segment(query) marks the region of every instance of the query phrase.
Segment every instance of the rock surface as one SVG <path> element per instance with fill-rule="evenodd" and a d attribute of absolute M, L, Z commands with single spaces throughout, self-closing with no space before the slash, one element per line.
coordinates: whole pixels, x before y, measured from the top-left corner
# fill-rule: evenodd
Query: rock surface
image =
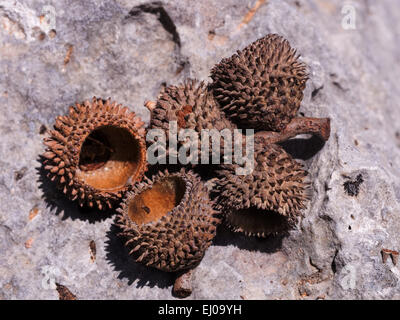
<path fill-rule="evenodd" d="M 391 259 L 382 262 L 381 249 L 400 250 L 400 116 L 398 76 L 400 72 L 400 4 L 390 0 L 354 2 L 349 9 L 339 0 L 263 0 L 241 1 L 237 0 L 171 1 L 92 0 L 84 1 L 27 0 L 23 1 L 0 0 L 0 155 L 0 299 L 59 299 L 66 288 L 78 299 L 172 299 L 173 275 L 147 269 L 131 261 L 116 234 L 113 212 L 102 214 L 80 209 L 57 192 L 43 177 L 38 156 L 44 151 L 42 140 L 57 115 L 65 113 L 74 102 L 89 99 L 93 96 L 109 97 L 128 106 L 148 121 L 149 114 L 143 106 L 145 100 L 154 99 L 162 86 L 175 84 L 189 76 L 209 80 L 209 69 L 221 59 L 268 33 L 278 33 L 288 39 L 309 66 L 310 77 L 300 111 L 306 116 L 331 117 L 332 137 L 323 147 L 314 139 L 295 139 L 284 146 L 304 162 L 311 172 L 313 196 L 304 218 L 288 237 L 262 240 L 236 235 L 222 228 L 193 276 L 193 293 L 189 299 L 373 299 L 400 299 L 400 264 L 394 265 Z M 346 16 L 354 9 L 356 29 L 346 29 Z M 358 190 L 353 183 L 360 174 Z"/>

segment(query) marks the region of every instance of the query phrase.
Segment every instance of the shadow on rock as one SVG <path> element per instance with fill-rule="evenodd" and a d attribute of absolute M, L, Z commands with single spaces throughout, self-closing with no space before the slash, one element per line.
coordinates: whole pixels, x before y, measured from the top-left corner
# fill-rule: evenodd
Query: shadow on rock
<path fill-rule="evenodd" d="M 223 246 L 232 245 L 244 250 L 253 251 L 257 251 L 265 253 L 274 253 L 280 251 L 282 246 L 282 239 L 288 235 L 285 234 L 274 236 L 269 236 L 265 238 L 260 238 L 252 236 L 247 236 L 241 233 L 237 233 L 230 231 L 227 227 L 222 224 L 218 228 L 216 237 L 214 238 L 213 245 L 218 246 Z"/>
<path fill-rule="evenodd" d="M 56 215 L 61 215 L 63 221 L 69 218 L 73 220 L 78 219 L 93 223 L 103 221 L 111 216 L 115 211 L 111 210 L 100 212 L 98 210 L 79 206 L 76 202 L 71 201 L 65 197 L 63 193 L 57 188 L 56 183 L 51 181 L 47 176 L 47 172 L 44 168 L 44 158 L 40 155 L 38 161 L 40 166 L 36 168 L 38 177 L 39 187 L 43 193 L 43 198 L 46 204 L 46 207 L 52 211 L 54 210 Z"/>
<path fill-rule="evenodd" d="M 325 143 L 323 140 L 315 136 L 308 138 L 297 138 L 291 139 L 281 143 L 280 144 L 292 157 L 296 159 L 307 160 L 311 158 L 319 152 L 323 147 Z"/>
<path fill-rule="evenodd" d="M 169 273 L 160 271 L 156 269 L 147 267 L 139 263 L 136 263 L 130 255 L 128 250 L 125 246 L 122 238 L 117 235 L 122 230 L 115 225 L 112 225 L 106 236 L 107 237 L 105 249 L 106 251 L 106 259 L 113 267 L 115 271 L 119 272 L 118 278 L 120 279 L 127 278 L 129 286 L 137 280 L 136 287 L 139 288 L 146 286 L 152 287 L 156 286 L 160 288 L 166 288 L 172 286 L 176 277 L 176 273 Z"/>

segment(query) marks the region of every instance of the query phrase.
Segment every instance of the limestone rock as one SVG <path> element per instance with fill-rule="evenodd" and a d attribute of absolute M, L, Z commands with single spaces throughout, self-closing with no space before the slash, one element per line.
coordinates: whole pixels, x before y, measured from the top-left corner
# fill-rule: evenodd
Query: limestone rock
<path fill-rule="evenodd" d="M 332 135 L 322 149 L 318 140 L 298 138 L 285 143 L 283 147 L 296 158 L 304 160 L 312 182 L 312 198 L 302 220 L 287 238 L 249 239 L 222 228 L 193 276 L 193 299 L 217 298 L 230 299 L 311 299 L 354 298 L 400 299 L 400 264 L 394 265 L 391 259 L 382 262 L 381 249 L 400 251 L 400 155 L 399 63 L 400 4 L 390 0 L 353 2 L 354 7 L 344 8 L 343 1 L 297 0 L 252 1 L 249 5 L 238 0 L 164 1 L 97 0 L 79 1 L 32 0 L 22 1 L 0 0 L 0 103 L 2 107 L 0 118 L 0 257 L 0 299 L 59 299 L 57 284 L 65 287 L 78 299 L 172 299 L 173 276 L 137 264 L 130 259 L 112 226 L 114 214 L 101 215 L 83 210 L 67 200 L 43 177 L 38 157 L 44 150 L 41 140 L 57 115 L 64 114 L 75 101 L 83 101 L 94 96 L 109 97 L 125 105 L 148 121 L 149 115 L 143 104 L 145 100 L 154 100 L 162 86 L 179 83 L 189 76 L 208 81 L 210 67 L 267 33 L 277 33 L 288 39 L 307 65 L 310 76 L 299 111 L 306 116 L 331 117 Z M 347 193 L 343 184 L 357 180 L 358 174 L 363 177 L 356 196 Z M 93 261 L 90 246 L 93 240 L 96 245 L 96 257 Z M 356 18 L 354 30 L 348 19 L 354 12 Z M 252 16 L 250 9 L 257 3 L 262 3 Z"/>

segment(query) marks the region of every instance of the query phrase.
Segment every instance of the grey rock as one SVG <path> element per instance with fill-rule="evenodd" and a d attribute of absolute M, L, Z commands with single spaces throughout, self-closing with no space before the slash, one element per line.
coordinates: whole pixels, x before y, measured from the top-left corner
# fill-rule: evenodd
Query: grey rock
<path fill-rule="evenodd" d="M 400 148 L 399 66 L 400 46 L 400 4 L 390 0 L 353 2 L 356 18 L 355 30 L 342 28 L 343 2 L 338 0 L 268 0 L 261 5 L 247 24 L 244 18 L 257 1 L 218 0 L 188 1 L 70 0 L 66 1 L 32 0 L 21 1 L 1 0 L 0 5 L 0 135 L 0 299 L 59 299 L 55 283 L 63 284 L 79 299 L 173 299 L 171 292 L 174 275 L 148 269 L 131 261 L 113 226 L 114 212 L 103 214 L 80 209 L 57 192 L 43 176 L 38 156 L 44 151 L 42 140 L 57 115 L 65 113 L 74 102 L 89 99 L 93 96 L 110 97 L 127 106 L 148 121 L 149 113 L 143 106 L 144 101 L 155 99 L 162 86 L 177 83 L 190 76 L 209 81 L 209 70 L 218 61 L 268 33 L 279 33 L 290 41 L 308 65 L 310 76 L 300 112 L 307 116 L 330 117 L 332 125 L 331 139 L 322 147 L 315 139 L 297 139 L 285 146 L 307 165 L 312 181 L 312 198 L 302 220 L 288 237 L 262 240 L 231 233 L 222 227 L 193 276 L 193 293 L 188 299 L 400 299 L 400 264 L 394 265 L 390 259 L 382 263 L 381 249 L 400 250 Z M 360 173 L 363 179 L 357 195 L 352 196 L 345 192 L 344 183 L 355 179 Z M 96 259 L 92 262 L 89 245 L 92 240 L 96 243 Z"/>

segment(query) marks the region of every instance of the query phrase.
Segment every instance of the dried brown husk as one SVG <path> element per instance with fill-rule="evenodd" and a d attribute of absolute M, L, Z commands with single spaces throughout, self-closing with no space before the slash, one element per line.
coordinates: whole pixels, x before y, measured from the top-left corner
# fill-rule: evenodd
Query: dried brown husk
<path fill-rule="evenodd" d="M 305 64 L 300 61 L 298 56 L 287 40 L 276 34 L 269 34 L 246 47 L 229 58 L 225 58 L 211 70 L 211 77 L 213 81 L 211 87 L 216 99 L 227 116 L 241 128 L 249 128 L 276 131 L 282 131 L 296 114 L 300 106 L 308 77 Z"/>
<path fill-rule="evenodd" d="M 283 232 L 293 226 L 301 214 L 301 210 L 305 208 L 309 195 L 308 188 L 309 184 L 306 180 L 307 173 L 298 162 L 297 162 L 278 145 L 273 144 L 265 146 L 259 146 L 255 154 L 255 165 L 253 171 L 246 175 L 236 175 L 237 165 L 223 165 L 218 172 L 219 177 L 216 182 L 216 189 L 218 196 L 218 206 L 223 212 L 225 222 L 232 230 L 243 232 L 248 235 L 254 235 L 262 237 Z"/>
<path fill-rule="evenodd" d="M 151 179 L 146 179 L 133 187 L 133 191 L 129 193 L 118 210 L 118 226 L 122 229 L 121 236 L 125 238 L 126 244 L 130 249 L 130 253 L 136 261 L 164 271 L 171 272 L 193 268 L 200 262 L 215 236 L 217 226 L 220 222 L 219 212 L 214 209 L 214 203 L 210 200 L 208 191 L 198 176 L 191 171 L 186 171 L 182 169 L 177 173 L 160 172 Z"/>
<path fill-rule="evenodd" d="M 69 114 L 65 116 L 58 116 L 55 121 L 54 130 L 50 130 L 50 136 L 43 140 L 47 148 L 43 156 L 45 158 L 44 167 L 50 179 L 56 182 L 59 188 L 72 200 L 77 200 L 81 206 L 96 207 L 100 210 L 110 208 L 121 199 L 132 183 L 141 180 L 147 168 L 145 135 L 144 122 L 126 107 L 109 100 L 104 100 L 94 97 L 91 102 L 87 101 L 77 104 L 69 108 Z"/>
<path fill-rule="evenodd" d="M 164 89 L 160 94 L 153 108 L 151 108 L 151 114 L 150 129 L 160 129 L 164 131 L 167 139 L 167 146 L 171 147 L 168 143 L 170 123 L 176 120 L 178 132 L 181 129 L 193 129 L 198 135 L 198 162 L 200 162 L 201 140 L 201 134 L 205 130 L 215 130 L 220 131 L 225 129 L 229 131 L 231 135 L 236 126 L 225 117 L 224 113 L 220 111 L 212 94 L 208 89 L 206 83 L 193 79 L 189 79 L 177 86 L 172 85 Z M 211 158 L 214 152 L 220 152 L 225 144 L 223 138 L 219 142 L 219 146 L 211 144 L 213 139 L 209 138 L 209 150 L 208 157 Z M 192 141 L 188 139 L 184 142 L 178 142 L 177 146 L 178 150 L 186 141 L 187 147 Z"/>

